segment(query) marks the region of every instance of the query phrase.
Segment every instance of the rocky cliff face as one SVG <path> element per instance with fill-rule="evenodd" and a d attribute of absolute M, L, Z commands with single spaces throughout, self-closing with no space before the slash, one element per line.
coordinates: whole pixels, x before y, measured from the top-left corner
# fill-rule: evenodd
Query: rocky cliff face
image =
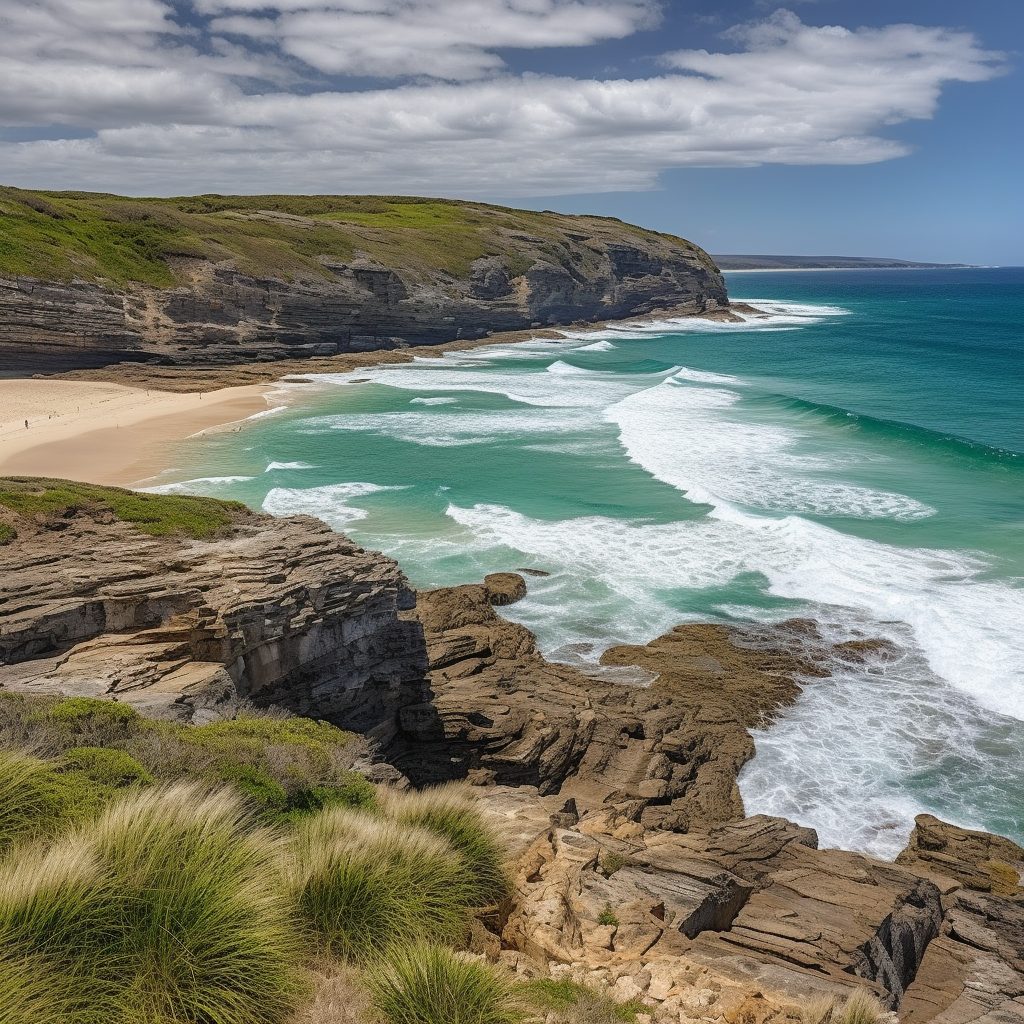
<path fill-rule="evenodd" d="M 62 693 L 123 701 L 148 714 L 206 720 L 241 699 L 261 704 L 279 703 L 300 714 L 350 722 L 353 728 L 368 730 L 394 719 L 398 708 L 419 699 L 425 661 L 419 624 L 399 620 L 399 612 L 416 600 L 397 564 L 379 553 L 362 550 L 312 517 L 277 518 L 236 512 L 225 536 L 209 540 L 151 536 L 90 510 L 50 517 L 40 514 L 27 520 L 0 508 L 17 529 L 17 540 L 0 547 L 0 688 L 31 693 Z"/>
<path fill-rule="evenodd" d="M 473 243 L 486 253 L 468 261 L 466 274 L 445 269 L 442 255 L 415 259 L 422 241 L 402 235 L 403 245 L 389 254 L 386 229 L 353 239 L 350 258 L 324 255 L 284 276 L 279 270 L 261 274 L 251 260 L 167 256 L 166 265 L 177 284 L 157 287 L 151 284 L 77 280 L 64 283 L 40 277 L 0 275 L 0 374 L 13 375 L 96 367 L 127 359 L 178 365 L 211 365 L 359 352 L 483 337 L 492 332 L 628 317 L 662 309 L 696 313 L 729 305 L 723 279 L 706 253 L 684 241 L 602 218 L 537 215 L 545 233 L 537 236 L 505 225 L 509 212 L 477 205 L 471 208 L 487 229 Z M 324 231 L 325 220 L 259 211 L 233 214 L 252 231 L 277 229 L 282 218 L 292 233 Z M 444 250 L 443 242 L 432 238 L 431 246 Z M 267 248 L 281 243 L 272 237 Z"/>
<path fill-rule="evenodd" d="M 475 783 L 480 802 L 513 855 L 514 897 L 483 915 L 474 927 L 474 948 L 521 972 L 605 984 L 618 1000 L 643 999 L 657 1024 L 767 1024 L 793 1018 L 792 1002 L 868 989 L 912 1024 L 1024 1024 L 1024 850 L 1008 840 L 920 817 L 909 846 L 894 865 L 840 850 L 819 850 L 814 830 L 764 815 L 746 817 L 735 783 L 740 766 L 754 754 L 748 729 L 796 698 L 798 677 L 826 674 L 832 661 L 886 656 L 879 644 L 827 646 L 805 620 L 769 627 L 682 626 L 644 646 L 613 648 L 596 675 L 543 660 L 530 633 L 493 612 L 526 593 L 522 576 L 496 573 L 480 584 L 413 594 L 393 560 L 361 549 L 308 516 L 282 519 L 235 510 L 222 535 L 206 540 L 148 536 L 93 507 L 26 517 L 0 506 L 0 518 L 17 532 L 0 550 L 0 689 L 93 696 L 125 701 L 150 714 L 206 720 L 230 713 L 240 698 L 284 707 L 370 733 L 383 755 L 418 785 L 458 777 Z"/>

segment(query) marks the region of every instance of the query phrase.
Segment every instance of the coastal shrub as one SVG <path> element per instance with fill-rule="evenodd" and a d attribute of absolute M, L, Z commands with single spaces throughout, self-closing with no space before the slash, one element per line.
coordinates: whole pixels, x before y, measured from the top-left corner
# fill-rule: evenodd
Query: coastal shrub
<path fill-rule="evenodd" d="M 526 1003 L 544 1011 L 548 1024 L 617 1024 L 635 1021 L 638 1013 L 650 1013 L 649 1007 L 637 1000 L 631 1000 L 625 1003 L 617 1003 L 595 989 L 567 978 L 557 979 L 536 979 L 521 986 L 518 991 Z"/>
<path fill-rule="evenodd" d="M 60 977 L 60 986 L 72 985 L 84 1007 L 71 1018 L 78 1024 L 163 1024 L 168 1021 L 217 1022 L 221 1024 L 276 1024 L 304 991 L 297 965 L 300 952 L 287 898 L 275 872 L 281 842 L 266 832 L 252 831 L 239 798 L 226 791 L 212 793 L 187 784 L 173 787 L 130 793 L 48 852 L 38 868 L 23 859 L 0 868 L 0 945 Z"/>
<path fill-rule="evenodd" d="M 96 783 L 114 789 L 136 784 L 145 785 L 152 784 L 154 780 L 150 774 L 141 764 L 128 754 L 121 750 L 111 748 L 84 746 L 67 750 L 62 759 L 62 768 L 79 772 L 84 776 Z"/>
<path fill-rule="evenodd" d="M 598 924 L 604 926 L 609 926 L 618 927 L 619 921 L 612 908 L 610 903 L 606 903 L 600 912 L 597 919 Z"/>
<path fill-rule="evenodd" d="M 147 720 L 127 704 L 90 698 L 60 698 L 0 692 L 0 749 L 28 750 L 41 756 L 58 759 L 64 770 L 90 768 L 86 773 L 100 783 L 117 787 L 133 780 L 115 778 L 118 772 L 136 776 L 135 782 L 171 782 L 187 778 L 209 783 L 228 782 L 259 806 L 269 820 L 282 820 L 332 805 L 372 808 L 375 788 L 349 769 L 365 748 L 357 737 L 327 723 L 293 717 L 277 710 L 239 709 L 236 718 L 197 727 L 187 723 Z M 84 748 L 95 752 L 76 753 Z M 123 757 L 115 762 L 115 752 Z"/>
<path fill-rule="evenodd" d="M 211 536 L 230 526 L 233 514 L 247 509 L 239 502 L 194 496 L 149 494 L 122 489 L 63 480 L 28 477 L 1 477 L 0 482 L 0 504 L 24 516 L 41 515 L 63 517 L 82 511 L 112 514 L 116 519 L 131 523 L 143 532 L 153 535 L 181 533 L 197 539 Z"/>
<path fill-rule="evenodd" d="M 323 955 L 365 961 L 400 946 L 423 940 L 456 943 L 465 937 L 472 894 L 461 857 L 441 838 L 416 827 L 383 820 L 341 807 L 333 807 L 297 821 L 288 855 L 284 861 L 284 872 L 308 934 Z"/>
<path fill-rule="evenodd" d="M 336 806 L 371 812 L 377 811 L 379 805 L 376 787 L 362 776 L 354 772 L 348 772 L 342 781 L 332 785 L 315 786 L 299 791 L 290 798 L 285 816 L 295 819 L 304 815 L 312 814 L 327 808 Z"/>
<path fill-rule="evenodd" d="M 466 788 L 458 784 L 448 784 L 438 787 L 412 792 L 386 792 L 383 798 L 384 811 L 397 822 L 421 827 L 442 836 L 460 854 L 466 866 L 473 905 L 479 907 L 492 905 L 501 901 L 509 892 L 509 881 L 504 866 L 504 855 L 501 847 L 477 808 L 473 806 L 472 798 Z"/>
<path fill-rule="evenodd" d="M 424 944 L 396 952 L 369 970 L 368 983 L 375 1007 L 387 1024 L 519 1024 L 525 1016 L 513 1000 L 511 982 L 500 970 L 484 961 L 467 959 L 442 946 Z"/>

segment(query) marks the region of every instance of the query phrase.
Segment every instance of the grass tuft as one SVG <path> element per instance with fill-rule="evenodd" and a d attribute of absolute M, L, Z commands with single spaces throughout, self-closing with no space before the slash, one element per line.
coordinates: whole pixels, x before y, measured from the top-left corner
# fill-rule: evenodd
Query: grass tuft
<path fill-rule="evenodd" d="M 473 798 L 467 788 L 456 782 L 429 789 L 411 792 L 387 791 L 383 797 L 384 812 L 398 822 L 423 828 L 442 836 L 461 856 L 466 867 L 474 906 L 490 906 L 500 902 L 508 894 L 510 887 L 502 850 L 494 835 L 473 803 Z"/>
<path fill-rule="evenodd" d="M 56 1002 L 75 997 L 83 1007 L 70 1018 L 80 1024 L 164 1024 L 168 1021 L 216 1022 L 220 1024 L 275 1024 L 293 1005 L 303 988 L 296 967 L 299 949 L 285 892 L 275 879 L 281 844 L 268 833 L 251 830 L 240 799 L 228 792 L 209 793 L 188 784 L 130 794 L 40 858 L 19 858 L 0 867 L 0 948 L 13 953 L 26 971 L 39 966 L 59 980 L 49 987 Z"/>
<path fill-rule="evenodd" d="M 847 999 L 840 1010 L 833 1013 L 833 1020 L 840 1024 L 874 1024 L 884 1013 L 883 1007 L 877 998 L 867 989 L 861 988 L 854 991 Z"/>
<path fill-rule="evenodd" d="M 285 873 L 308 934 L 323 955 L 365 961 L 421 940 L 458 943 L 465 937 L 472 894 L 460 856 L 441 838 L 414 827 L 377 819 L 361 813 L 336 806 L 297 821 L 289 855 L 285 860 Z"/>
<path fill-rule="evenodd" d="M 616 1024 L 634 1022 L 638 1013 L 649 1013 L 650 1009 L 640 1001 L 632 1001 L 619 1004 L 592 988 L 567 978 L 557 979 L 536 979 L 519 987 L 519 992 L 527 1003 L 545 1012 L 548 1024 Z"/>
<path fill-rule="evenodd" d="M 98 813 L 113 794 L 113 788 L 95 784 L 85 773 L 73 770 L 63 771 L 59 765 L 20 753 L 0 750 L 0 855 L 19 843 L 56 836 L 78 822 Z"/>
<path fill-rule="evenodd" d="M 419 945 L 410 949 L 399 951 L 370 970 L 368 982 L 376 1008 L 387 1024 L 519 1024 L 525 1016 L 513 1001 L 510 982 L 499 969 L 485 962 L 467 959 L 437 945 Z"/>

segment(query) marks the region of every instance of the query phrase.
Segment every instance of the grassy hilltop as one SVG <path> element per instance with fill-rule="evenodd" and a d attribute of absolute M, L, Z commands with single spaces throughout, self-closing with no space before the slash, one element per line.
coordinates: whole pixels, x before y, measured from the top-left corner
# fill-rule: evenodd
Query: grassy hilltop
<path fill-rule="evenodd" d="M 524 273 L 534 261 L 522 255 L 523 242 L 545 251 L 558 263 L 560 246 L 566 237 L 579 240 L 580 223 L 647 240 L 662 238 L 699 253 L 689 242 L 606 218 L 539 213 L 456 200 L 369 196 L 205 196 L 137 199 L 97 193 L 28 191 L 0 185 L 0 276 L 25 276 L 60 281 L 76 278 L 115 286 L 139 283 L 168 288 L 179 283 L 174 261 L 197 259 L 214 262 L 230 261 L 243 273 L 286 280 L 329 279 L 331 275 L 320 262 L 344 262 L 362 253 L 389 267 L 401 267 L 411 280 L 441 271 L 461 280 L 469 277 L 471 261 L 485 255 L 504 256 L 515 273 Z"/>

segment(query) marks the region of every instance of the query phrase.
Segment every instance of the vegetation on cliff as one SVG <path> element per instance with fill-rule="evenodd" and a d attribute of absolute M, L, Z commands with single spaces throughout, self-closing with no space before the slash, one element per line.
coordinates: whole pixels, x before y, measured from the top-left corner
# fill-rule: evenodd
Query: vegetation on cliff
<path fill-rule="evenodd" d="M 199 726 L 145 720 L 123 704 L 78 698 L 60 700 L 0 694 L 0 1019 L 4 1024 L 192 1021 L 225 1024 L 278 1024 L 304 998 L 314 957 L 369 963 L 404 955 L 403 948 L 430 940 L 462 945 L 472 906 L 505 890 L 500 861 L 480 865 L 498 888 L 490 894 L 481 889 L 474 861 L 430 828 L 405 824 L 398 818 L 418 805 L 416 796 L 377 801 L 373 785 L 348 773 L 355 738 L 321 722 L 253 714 Z M 452 815 L 459 808 L 460 836 L 467 849 L 499 851 L 476 810 L 450 791 L 442 802 Z"/>
<path fill-rule="evenodd" d="M 329 280 L 333 276 L 324 264 L 346 262 L 361 256 L 402 271 L 408 279 L 426 278 L 439 271 L 459 280 L 469 277 L 472 261 L 486 255 L 503 257 L 514 276 L 526 272 L 539 252 L 560 263 L 565 240 L 579 234 L 581 223 L 642 241 L 661 237 L 698 254 L 712 267 L 710 259 L 689 242 L 601 217 L 582 218 L 445 199 L 363 196 L 206 196 L 138 199 L 98 193 L 30 191 L 0 186 L 0 276 L 24 276 L 60 281 L 79 279 L 117 286 L 138 283 L 167 288 L 182 283 L 181 261 L 227 262 L 247 275 L 287 280 Z"/>
<path fill-rule="evenodd" d="M 181 534 L 198 539 L 212 536 L 230 526 L 233 514 L 248 511 L 243 503 L 195 496 L 146 494 L 121 488 L 34 477 L 0 477 L 0 514 L 5 508 L 22 517 L 67 518 L 80 512 L 130 523 L 143 532 L 153 535 Z M 11 542 L 17 535 L 17 525 L 0 521 L 0 545 Z"/>

